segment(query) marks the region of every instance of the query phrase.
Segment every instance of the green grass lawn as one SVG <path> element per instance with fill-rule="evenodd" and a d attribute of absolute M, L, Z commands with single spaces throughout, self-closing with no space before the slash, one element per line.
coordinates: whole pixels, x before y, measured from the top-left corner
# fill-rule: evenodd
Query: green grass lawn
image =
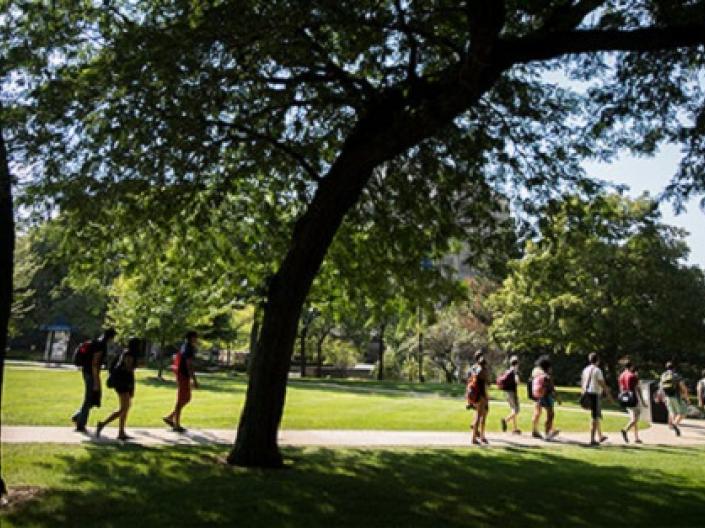
<path fill-rule="evenodd" d="M 286 449 L 291 468 L 271 471 L 231 468 L 218 461 L 224 450 L 218 447 L 160 448 L 90 444 L 68 446 L 36 445 L 5 445 L 3 470 L 10 486 L 31 485 L 47 488 L 40 498 L 0 517 L 2 528 L 56 526 L 114 527 L 249 526 L 278 527 L 438 527 L 485 526 L 516 527 L 553 526 L 601 527 L 620 526 L 651 527 L 700 527 L 705 519 L 705 471 L 692 461 L 705 457 L 703 449 L 617 448 L 594 449 L 571 447 L 556 449 L 370 450 Z"/>
<path fill-rule="evenodd" d="M 436 385 L 417 385 L 329 380 L 331 381 L 305 380 L 290 381 L 283 424 L 284 429 L 361 429 L 465 431 L 473 414 L 465 410 L 461 386 L 458 393 L 448 393 L 443 390 L 455 391 L 459 387 Z M 8 367 L 6 374 L 2 423 L 9 425 L 70 425 L 69 417 L 78 406 L 82 395 L 82 381 L 78 371 Z M 217 375 L 201 378 L 201 390 L 194 391 L 192 404 L 184 411 L 183 423 L 189 427 L 210 428 L 235 428 L 244 399 L 247 381 L 241 376 L 236 378 Z M 163 425 L 160 418 L 172 408 L 175 397 L 174 381 L 163 382 L 156 379 L 153 371 L 140 370 L 136 394 L 129 420 L 130 426 L 159 427 Z M 557 407 L 557 426 L 564 431 L 585 431 L 588 427 L 588 415 L 567 403 L 565 409 Z M 90 425 L 113 409 L 118 402 L 113 390 L 104 389 L 103 407 L 92 412 Z M 499 431 L 499 419 L 509 411 L 503 401 L 491 404 L 488 431 Z M 616 431 L 627 422 L 625 416 L 605 416 L 604 427 L 605 431 Z M 530 430 L 531 402 L 525 401 L 519 427 L 526 431 Z"/>

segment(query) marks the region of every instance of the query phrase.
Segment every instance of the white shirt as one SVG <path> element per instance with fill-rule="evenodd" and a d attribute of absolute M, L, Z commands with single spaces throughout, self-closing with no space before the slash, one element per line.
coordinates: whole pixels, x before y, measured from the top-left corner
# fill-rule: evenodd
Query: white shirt
<path fill-rule="evenodd" d="M 604 377 L 600 368 L 591 364 L 584 369 L 582 373 L 582 387 L 585 392 L 593 394 L 600 394 L 602 391 L 602 387 L 600 382 L 604 382 Z"/>

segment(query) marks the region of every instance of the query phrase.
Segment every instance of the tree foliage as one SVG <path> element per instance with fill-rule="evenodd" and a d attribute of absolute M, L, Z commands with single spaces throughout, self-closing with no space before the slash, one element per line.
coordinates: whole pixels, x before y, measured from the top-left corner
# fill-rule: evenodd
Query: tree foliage
<path fill-rule="evenodd" d="M 668 359 L 674 358 L 695 364 L 703 359 L 705 331 L 705 275 L 700 268 L 683 264 L 688 252 L 683 231 L 660 223 L 657 203 L 646 197 L 633 200 L 614 194 L 602 194 L 589 201 L 571 195 L 547 207 L 540 226 L 540 239 L 527 243 L 525 258 L 511 262 L 511 274 L 490 300 L 495 310 L 492 332 L 496 341 L 511 351 L 536 352 L 548 350 L 579 354 L 599 352 L 614 373 L 618 358 L 629 356 L 642 363 L 658 368 Z"/>
<path fill-rule="evenodd" d="M 297 2 L 252 0 L 85 2 L 55 0 L 34 8 L 31 1 L 8 13 L 25 34 L 30 48 L 46 51 L 53 59 L 41 78 L 20 96 L 28 116 L 13 130 L 16 158 L 32 159 L 26 197 L 60 207 L 68 224 L 88 235 L 100 222 L 85 206 L 86 197 L 122 234 L 140 231 L 144 225 L 167 231 L 230 197 L 241 207 L 232 215 L 236 223 L 272 224 L 284 236 L 273 244 L 274 265 L 264 279 L 262 326 L 233 462 L 260 465 L 281 464 L 275 438 L 284 402 L 288 366 L 301 309 L 329 248 L 345 219 L 384 222 L 384 208 L 371 206 L 374 178 L 382 177 L 396 225 L 433 226 L 441 246 L 451 235 L 443 226 L 455 226 L 447 200 L 470 195 L 471 213 L 462 219 L 482 223 L 492 191 L 521 203 L 526 211 L 568 188 L 580 193 L 595 186 L 583 180 L 579 162 L 585 157 L 609 158 L 621 145 L 648 154 L 659 141 L 682 141 L 688 154 L 698 155 L 698 122 L 693 114 L 704 106 L 698 78 L 703 68 L 705 2 L 649 0 L 556 0 L 398 1 L 356 0 Z M 561 89 L 542 77 L 560 68 L 591 85 L 583 92 Z M 702 175 L 696 169 L 676 182 L 679 195 L 696 188 Z M 422 164 L 423 172 L 393 170 Z"/>

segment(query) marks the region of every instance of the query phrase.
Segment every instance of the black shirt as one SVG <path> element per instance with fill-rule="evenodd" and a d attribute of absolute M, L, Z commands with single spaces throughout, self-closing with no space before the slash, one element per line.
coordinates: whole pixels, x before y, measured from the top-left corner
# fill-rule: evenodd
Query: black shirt
<path fill-rule="evenodd" d="M 196 352 L 196 348 L 192 344 L 187 341 L 182 346 L 180 352 L 181 357 L 179 363 L 179 376 L 189 377 L 189 372 L 187 362 L 188 359 L 194 360 Z"/>
<path fill-rule="evenodd" d="M 83 366 L 84 371 L 92 372 L 94 358 L 96 354 L 100 354 L 99 361 L 99 369 L 107 356 L 107 341 L 102 337 L 92 341 L 89 349 L 87 361 Z"/>

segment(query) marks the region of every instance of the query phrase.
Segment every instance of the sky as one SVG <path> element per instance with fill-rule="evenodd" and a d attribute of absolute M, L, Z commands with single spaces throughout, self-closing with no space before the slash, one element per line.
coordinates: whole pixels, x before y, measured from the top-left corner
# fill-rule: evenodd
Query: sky
<path fill-rule="evenodd" d="M 637 158 L 624 153 L 619 159 L 608 164 L 604 163 L 586 162 L 583 165 L 589 176 L 599 179 L 629 186 L 628 196 L 638 197 L 645 192 L 655 196 L 662 192 L 675 173 L 677 165 L 681 157 L 679 147 L 669 145 L 662 148 L 653 158 Z M 687 240 L 691 250 L 688 263 L 705 268 L 705 213 L 699 206 L 700 196 L 688 202 L 686 212 L 676 215 L 672 204 L 666 202 L 662 203 L 660 209 L 664 223 L 683 228 L 689 232 Z"/>

